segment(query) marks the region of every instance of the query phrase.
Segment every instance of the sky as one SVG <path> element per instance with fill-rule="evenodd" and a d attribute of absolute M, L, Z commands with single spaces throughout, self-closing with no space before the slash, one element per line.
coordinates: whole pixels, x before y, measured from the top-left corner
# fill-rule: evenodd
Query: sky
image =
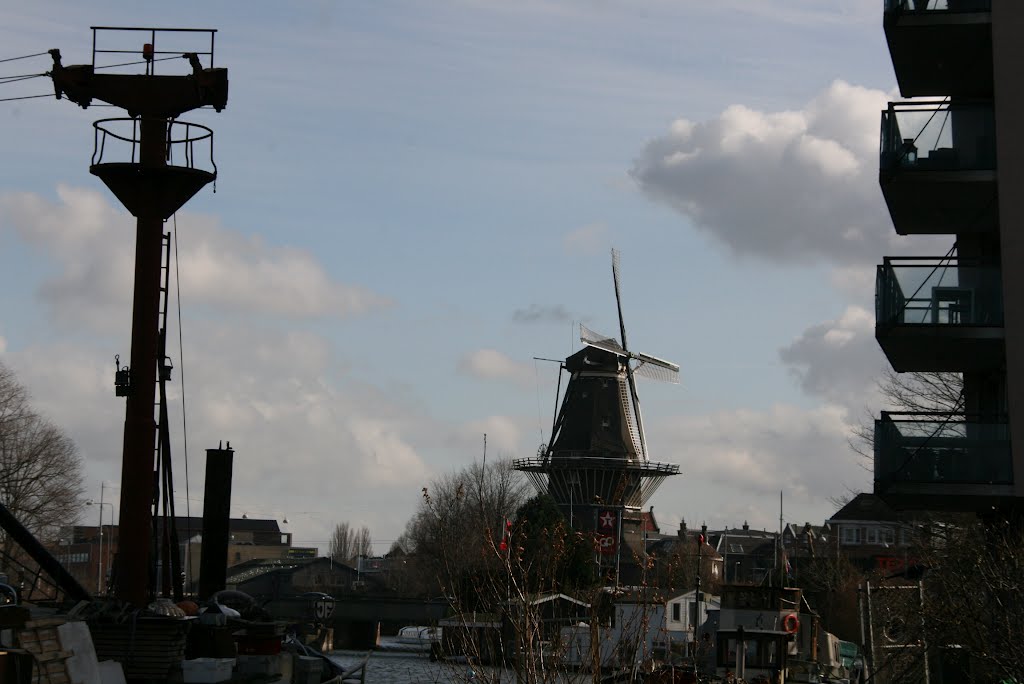
<path fill-rule="evenodd" d="M 877 184 L 879 112 L 896 93 L 877 0 L 719 0 L 710 4 L 675 0 L 494 0 L 139 3 L 1 0 L 0 60 L 60 48 L 64 65 L 91 63 L 92 26 L 216 28 L 215 64 L 229 69 L 230 93 L 225 111 L 197 110 L 181 117 L 213 128 L 217 183 L 203 190 L 165 225 L 176 237 L 170 334 L 174 377 L 169 392 L 178 513 L 201 514 L 204 450 L 228 441 L 235 451 L 232 514 L 277 519 L 298 545 L 326 547 L 335 523 L 369 527 L 378 554 L 400 534 L 431 480 L 483 459 L 530 457 L 550 436 L 559 366 L 533 357 L 564 358 L 579 348 L 578 325 L 613 334 L 618 330 L 609 250 L 620 249 L 623 309 L 630 347 L 680 364 L 680 385 L 639 381 L 650 458 L 680 466 L 649 502 L 664 532 L 691 525 L 777 529 L 781 491 L 786 522 L 820 524 L 837 509 L 835 499 L 871 489 L 870 465 L 849 448 L 850 431 L 881 409 L 874 385 L 886 364 L 873 336 L 873 270 L 885 255 L 943 253 L 920 238 L 908 247 L 894 233 Z M 0 358 L 30 390 L 34 406 L 72 436 L 83 459 L 86 497 L 118 502 L 124 405 L 113 393 L 114 357 L 129 363 L 135 221 L 89 170 L 96 119 L 125 116 L 120 110 L 38 98 L 0 102 Z M 0 99 L 52 93 L 49 78 L 2 81 L 50 69 L 46 55 L 0 63 Z"/>

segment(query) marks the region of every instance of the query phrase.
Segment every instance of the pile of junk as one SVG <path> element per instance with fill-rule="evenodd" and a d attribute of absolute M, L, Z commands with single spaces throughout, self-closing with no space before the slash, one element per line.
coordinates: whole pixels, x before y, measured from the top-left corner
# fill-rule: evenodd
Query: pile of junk
<path fill-rule="evenodd" d="M 7 542 L 0 563 L 0 684 L 148 684 L 158 682 L 225 682 L 252 684 L 335 684 L 364 682 L 369 654 L 360 662 L 347 668 L 304 642 L 291 624 L 271 618 L 247 593 L 221 589 L 204 598 L 155 597 L 142 607 L 113 596 L 91 596 L 51 553 L 0 504 L 0 522 Z"/>

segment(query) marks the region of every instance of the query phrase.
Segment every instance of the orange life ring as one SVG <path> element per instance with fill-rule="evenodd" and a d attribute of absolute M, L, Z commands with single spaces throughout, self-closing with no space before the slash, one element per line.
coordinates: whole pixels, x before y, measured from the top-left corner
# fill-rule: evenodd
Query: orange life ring
<path fill-rule="evenodd" d="M 799 620 L 796 614 L 790 613 L 785 616 L 782 623 L 783 629 L 786 633 L 793 634 L 797 632 L 799 628 Z"/>

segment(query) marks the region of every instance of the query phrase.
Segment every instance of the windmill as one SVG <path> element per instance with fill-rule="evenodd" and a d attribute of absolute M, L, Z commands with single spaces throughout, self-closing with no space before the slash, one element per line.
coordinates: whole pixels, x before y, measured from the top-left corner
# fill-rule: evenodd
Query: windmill
<path fill-rule="evenodd" d="M 517 460 L 514 467 L 526 473 L 538 491 L 550 494 L 574 528 L 600 530 L 599 516 L 612 510 L 617 518 L 628 518 L 639 523 L 641 508 L 666 477 L 679 473 L 678 465 L 652 462 L 646 444 L 635 376 L 640 375 L 670 382 L 678 382 L 679 366 L 651 355 L 629 350 L 622 310 L 618 251 L 612 250 L 612 265 L 621 341 L 581 326 L 582 349 L 566 358 L 562 366 L 570 375 L 554 424 L 550 443 L 542 446 L 535 458 Z M 620 528 L 614 534 L 608 545 L 617 548 L 622 535 Z"/>

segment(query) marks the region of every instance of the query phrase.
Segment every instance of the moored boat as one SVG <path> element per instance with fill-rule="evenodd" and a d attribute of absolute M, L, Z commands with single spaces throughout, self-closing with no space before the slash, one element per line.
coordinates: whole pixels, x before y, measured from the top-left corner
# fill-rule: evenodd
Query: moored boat
<path fill-rule="evenodd" d="M 442 628 L 430 626 L 407 626 L 401 628 L 395 639 L 397 643 L 409 645 L 420 646 L 428 648 L 435 643 L 440 642 L 442 634 Z"/>

